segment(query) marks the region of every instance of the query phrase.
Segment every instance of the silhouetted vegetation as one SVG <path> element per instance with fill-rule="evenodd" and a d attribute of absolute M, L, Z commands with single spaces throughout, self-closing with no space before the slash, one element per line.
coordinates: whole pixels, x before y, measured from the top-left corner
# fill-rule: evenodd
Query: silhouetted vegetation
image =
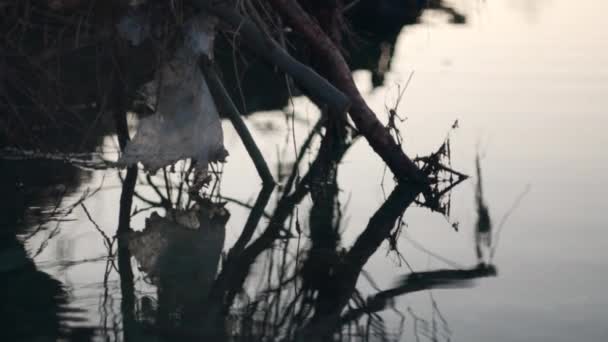
<path fill-rule="evenodd" d="M 2 320 L 14 319 L 13 330 L 2 330 L 12 339 L 42 337 L 87 340 L 96 334 L 117 340 L 136 341 L 158 337 L 170 340 L 266 341 L 399 340 L 399 332 L 389 331 L 379 313 L 390 307 L 394 297 L 442 287 L 468 287 L 476 279 L 498 275 L 485 251 L 491 247 L 492 227 L 482 191 L 479 162 L 476 199 L 478 204 L 477 247 L 478 264 L 468 268 L 428 270 L 400 276 L 397 285 L 364 298 L 356 285 L 369 259 L 386 241 L 391 252 L 401 257 L 397 241 L 404 226 L 403 215 L 410 206 L 420 206 L 448 217 L 450 210 L 450 191 L 468 177 L 452 168 L 450 138 L 446 139 L 433 154 L 411 159 L 405 153 L 395 107 L 389 111 L 390 122 L 383 124 L 365 101 L 352 80 L 351 70 L 371 69 L 375 87 L 382 84 L 400 28 L 418 21 L 425 7 L 418 1 L 243 1 L 222 3 L 211 1 L 141 1 L 137 6 L 128 1 L 0 1 L 2 39 L 0 47 L 0 146 L 4 149 L 0 160 L 2 188 L 8 190 L 3 199 L 2 232 L 2 278 Z M 219 185 L 224 180 L 215 159 L 208 167 L 192 157 L 149 172 L 132 163 L 119 172 L 121 187 L 118 212 L 106 213 L 119 219 L 113 235 L 99 227 L 84 203 L 104 187 L 86 191 L 79 199 L 65 203 L 78 185 L 96 169 L 105 174 L 119 164 L 98 158 L 96 150 L 105 137 L 115 135 L 123 155 L 131 142 L 127 112 L 142 117 L 156 116 L 161 94 L 142 95 L 142 87 L 153 80 L 161 90 L 160 70 L 188 40 L 187 24 L 211 17 L 218 21 L 216 47 L 198 57 L 191 70 L 201 76 L 221 114 L 233 123 L 256 167 L 263 186 L 254 202 L 223 198 Z M 69 328 L 65 325 L 83 313 L 69 307 L 69 297 L 59 281 L 38 270 L 21 242 L 43 231 L 50 231 L 33 258 L 58 234 L 59 223 L 75 209 L 82 209 L 107 250 L 103 277 L 103 295 L 98 306 L 103 322 L 94 328 Z M 295 153 L 295 163 L 272 173 L 241 117 L 257 110 L 282 108 L 295 95 L 307 95 L 322 111 L 319 119 Z M 338 177 L 342 160 L 356 141 L 366 140 L 393 175 L 396 186 L 367 222 L 344 222 Z M 230 216 L 226 200 L 248 208 L 249 214 L 234 245 L 225 247 L 225 225 Z M 120 314 L 107 309 L 112 304 L 110 277 L 119 277 Z M 440 1 L 429 1 L 429 7 L 449 13 L 454 23 L 464 23 L 466 18 Z M 342 245 L 342 232 L 357 224 L 363 230 L 351 247 Z M 27 219 L 26 208 L 50 203 L 55 208 L 40 215 L 34 223 Z M 136 215 L 146 215 L 146 227 L 135 232 L 130 221 Z M 125 17 L 143 36 L 127 36 L 123 31 Z M 138 281 L 155 287 L 155 294 L 137 292 Z M 120 324 L 110 324 L 111 315 L 120 315 Z M 45 225 L 58 219 L 55 230 Z M 82 259 L 69 265 L 90 262 Z M 141 269 L 132 268 L 134 259 Z"/>

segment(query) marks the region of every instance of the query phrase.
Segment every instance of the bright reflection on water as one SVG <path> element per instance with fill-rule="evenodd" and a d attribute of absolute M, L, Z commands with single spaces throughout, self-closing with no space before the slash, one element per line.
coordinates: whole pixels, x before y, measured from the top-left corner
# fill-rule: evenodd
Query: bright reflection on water
<path fill-rule="evenodd" d="M 495 230 L 507 214 L 493 261 L 499 274 L 477 280 L 474 287 L 438 289 L 399 296 L 380 314 L 391 336 L 399 330 L 402 315 L 405 319 L 401 339 L 408 340 L 497 341 L 601 341 L 608 338 L 606 284 L 608 239 L 605 214 L 608 207 L 603 191 L 608 189 L 608 156 L 604 150 L 608 140 L 604 130 L 608 125 L 608 30 L 605 23 L 608 4 L 600 1 L 526 0 L 458 1 L 453 5 L 467 15 L 467 25 L 448 24 L 444 13 L 426 11 L 421 24 L 405 27 L 396 44 L 394 57 L 383 87 L 372 88 L 370 71 L 355 71 L 355 78 L 372 108 L 381 116 L 395 105 L 399 84 L 403 86 L 413 72 L 412 80 L 396 111 L 408 119 L 399 125 L 409 155 L 425 155 L 436 150 L 450 133 L 453 168 L 475 176 L 475 156 L 480 153 L 484 195 Z M 80 310 L 66 314 L 83 319 L 69 324 L 76 327 L 96 327 L 111 340 L 122 339 L 122 318 L 120 278 L 108 258 L 101 231 L 111 238 L 117 229 L 122 183 L 116 170 L 85 172 L 77 189 L 70 185 L 60 208 L 66 208 L 102 185 L 98 192 L 68 213 L 55 213 L 61 221 L 45 222 L 45 229 L 26 240 L 25 245 L 39 269 L 63 284 L 69 306 Z M 454 268 L 454 264 L 475 270 L 476 176 L 453 191 L 450 217 L 412 206 L 404 216 L 406 227 L 396 243 L 406 264 L 383 243 L 366 265 L 356 285 L 363 298 L 396 286 L 401 276 L 412 272 Z M 341 245 L 349 249 L 394 187 L 388 173 L 382 186 L 384 167 L 362 138 L 345 155 L 338 171 Z M 231 125 L 225 121 L 225 146 L 231 152 L 223 171 L 220 194 L 252 205 L 260 189 L 258 176 Z M 276 175 L 279 163 L 285 168 L 294 157 L 293 140 L 282 112 L 261 112 L 248 117 L 250 129 Z M 320 114 L 306 99 L 295 98 L 295 141 L 302 144 Z M 158 292 L 133 261 L 137 318 L 144 321 L 149 300 L 154 301 Z M 228 251 L 238 239 L 250 210 L 228 201 L 229 217 L 223 251 Z M 265 251 L 252 268 L 244 287 L 249 299 L 255 298 L 267 274 L 270 252 Z M 308 197 L 298 207 L 298 221 L 307 236 L 312 203 Z M 147 199 L 157 196 L 141 175 L 136 191 Z M 136 215 L 131 222 L 132 229 L 142 230 L 151 211 Z M 66 191 L 60 187 L 47 191 L 52 201 L 39 205 L 52 213 L 56 194 Z M 103 149 L 107 157 L 116 158 L 114 139 L 105 138 Z M 303 173 L 315 156 L 313 152 L 304 156 Z M 135 198 L 134 207 L 144 209 L 149 205 Z M 289 249 L 293 257 L 298 246 L 295 237 Z M 279 199 L 274 195 L 267 210 L 271 212 Z M 302 249 L 311 247 L 305 237 L 298 244 Z M 32 232 L 39 224 L 30 213 Z M 197 291 L 184 282 L 182 291 Z M 460 127 L 450 131 L 456 119 Z M 163 176 L 153 179 L 160 184 Z M 281 260 L 277 251 L 274 262 Z"/>

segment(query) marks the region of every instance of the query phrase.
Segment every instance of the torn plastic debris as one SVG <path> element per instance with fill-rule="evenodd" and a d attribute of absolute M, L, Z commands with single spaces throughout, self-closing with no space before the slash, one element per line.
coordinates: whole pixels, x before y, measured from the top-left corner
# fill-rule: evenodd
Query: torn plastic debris
<path fill-rule="evenodd" d="M 168 63 L 161 67 L 154 80 L 143 87 L 143 93 L 151 104 L 155 104 L 156 110 L 155 114 L 140 121 L 136 134 L 127 145 L 123 154 L 118 163 L 127 166 L 141 162 L 147 170 L 153 173 L 160 168 L 170 165 L 179 160 L 191 158 L 197 161 L 197 170 L 205 172 L 210 162 L 223 161 L 228 154 L 223 145 L 223 134 L 218 111 L 208 87 L 207 83 L 198 66 L 198 58 L 202 54 L 212 57 L 212 49 L 214 37 L 215 20 L 201 13 L 186 24 L 184 44 L 176 53 L 174 58 Z"/>

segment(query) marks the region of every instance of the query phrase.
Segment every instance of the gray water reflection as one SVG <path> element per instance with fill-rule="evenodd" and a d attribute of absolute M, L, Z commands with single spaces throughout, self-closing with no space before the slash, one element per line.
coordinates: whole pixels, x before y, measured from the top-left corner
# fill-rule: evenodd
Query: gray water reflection
<path fill-rule="evenodd" d="M 608 7 L 599 1 L 545 1 L 533 20 L 512 9 L 520 2 L 505 0 L 488 2 L 458 1 L 455 7 L 469 9 L 467 26 L 449 26 L 439 12 L 427 12 L 421 24 L 407 28 L 394 43 L 394 58 L 382 84 L 374 89 L 373 73 L 361 70 L 354 74 L 376 112 L 383 113 L 395 103 L 396 84 L 403 84 L 414 70 L 413 80 L 397 111 L 408 120 L 401 124 L 406 150 L 423 155 L 435 151 L 456 118 L 461 126 L 451 134 L 453 167 L 474 176 L 476 155 L 481 152 L 483 192 L 473 180 L 453 189 L 449 219 L 420 208 L 408 208 L 401 236 L 373 247 L 368 246 L 370 223 L 382 228 L 384 213 L 393 223 L 411 199 L 385 178 L 384 191 L 380 184 L 384 170 L 365 142 L 355 142 L 337 156 L 341 162 L 338 170 L 324 169 L 322 191 L 308 197 L 295 191 L 285 198 L 300 200 L 294 217 L 279 209 L 296 205 L 274 192 L 259 229 L 251 237 L 250 254 L 231 258 L 229 251 L 239 239 L 259 190 L 256 174 L 231 127 L 225 124 L 226 145 L 232 155 L 224 168 L 221 192 L 231 219 L 226 224 L 224 252 L 212 300 L 184 309 L 183 303 L 171 314 L 162 314 L 158 289 L 140 263 L 118 256 L 119 200 L 124 186 L 116 171 L 81 172 L 60 163 L 25 162 L 17 170 L 33 170 L 19 176 L 28 189 L 1 186 L 16 191 L 3 198 L 3 227 L 15 228 L 21 240 L 3 237 L 2 244 L 13 260 L 3 272 L 2 309 L 19 319 L 19 324 L 3 321 L 3 334 L 29 336 L 24 332 L 4 328 L 37 321 L 36 336 L 88 339 L 93 326 L 106 339 L 187 339 L 202 333 L 215 335 L 232 331 L 236 337 L 293 336 L 343 324 L 343 337 L 350 333 L 377 338 L 399 336 L 403 339 L 538 341 L 605 340 L 608 334 L 605 323 L 607 299 L 603 286 L 606 282 L 605 190 L 608 184 L 606 173 L 605 136 L 608 81 L 608 40 L 603 17 Z M 171 218 L 169 207 L 189 206 L 187 194 L 177 200 L 182 173 L 170 173 L 173 197 L 167 199 L 164 176 L 137 178 L 130 228 L 141 232 L 154 214 Z M 256 138 L 278 174 L 289 174 L 294 158 L 291 145 L 276 149 L 290 135 L 280 111 L 257 113 L 250 118 Z M 309 102 L 297 97 L 296 141 L 302 144 L 319 114 Z M 494 231 L 529 184 L 531 189 L 506 222 L 491 266 L 486 263 L 490 241 L 486 237 L 490 226 Z M 340 262 L 371 253 L 360 275 Z M 173 326 L 184 317 L 206 317 L 202 326 L 186 321 L 177 331 Z M 276 237 L 262 234 L 278 213 L 283 224 L 272 230 Z M 109 158 L 117 146 L 108 137 L 101 145 Z M 346 310 L 336 313 L 346 294 L 353 294 Z M 304 290 L 313 288 L 325 299 L 317 302 Z M 412 292 L 449 285 L 466 288 Z M 306 165 L 316 161 L 316 152 L 303 155 Z M 39 174 L 56 176 L 35 187 Z M 11 162 L 2 161 L 2 175 L 10 174 Z M 468 279 L 484 277 L 472 290 Z M 23 318 L 12 314 L 25 308 L 30 314 Z M 300 281 L 291 279 L 295 269 L 301 269 Z M 228 314 L 225 301 L 236 303 Z M 32 236 L 41 221 L 45 229 Z M 20 276 L 4 276 L 18 268 Z M 403 254 L 388 253 L 394 246 Z M 258 128 L 275 127 L 270 132 Z"/>

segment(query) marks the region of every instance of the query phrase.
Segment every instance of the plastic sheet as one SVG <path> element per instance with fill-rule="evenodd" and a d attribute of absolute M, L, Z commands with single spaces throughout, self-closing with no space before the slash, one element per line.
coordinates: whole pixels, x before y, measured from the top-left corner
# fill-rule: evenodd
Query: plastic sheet
<path fill-rule="evenodd" d="M 211 58 L 214 35 L 215 20 L 203 15 L 199 15 L 186 24 L 186 32 L 184 42 L 171 61 L 160 68 L 154 81 L 144 85 L 143 94 L 156 109 L 155 114 L 140 121 L 136 134 L 127 145 L 123 155 L 118 162 L 122 165 L 131 165 L 141 162 L 147 170 L 153 173 L 160 168 L 170 165 L 181 159 L 194 158 L 197 162 L 198 171 L 206 170 L 209 162 L 222 161 L 228 155 L 223 145 L 223 133 L 217 108 L 211 95 L 207 83 L 198 66 L 198 58 L 203 53 Z"/>

